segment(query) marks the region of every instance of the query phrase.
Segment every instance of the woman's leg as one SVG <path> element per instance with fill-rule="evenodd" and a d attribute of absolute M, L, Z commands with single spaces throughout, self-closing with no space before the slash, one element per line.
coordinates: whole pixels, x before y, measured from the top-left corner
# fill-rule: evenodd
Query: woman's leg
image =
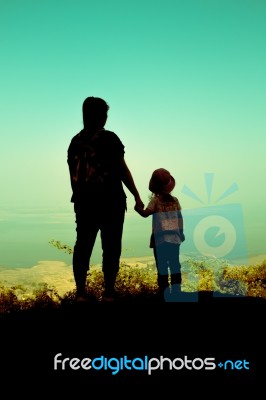
<path fill-rule="evenodd" d="M 76 221 L 76 232 L 77 232 L 73 255 L 73 272 L 76 285 L 77 296 L 81 296 L 85 295 L 87 273 L 89 269 L 90 259 L 97 235 L 99 229 L 97 222 L 97 218 L 95 218 L 95 213 L 97 214 L 96 210 L 89 209 L 82 205 L 75 205 Z"/>
<path fill-rule="evenodd" d="M 122 237 L 126 205 L 122 203 L 121 207 L 116 206 L 109 209 L 107 213 L 104 213 L 100 228 L 101 232 L 102 250 L 103 250 L 102 257 L 102 268 L 104 276 L 105 295 L 108 297 L 113 295 L 116 279 L 119 269 L 120 263 L 120 259 L 122 248 Z"/>

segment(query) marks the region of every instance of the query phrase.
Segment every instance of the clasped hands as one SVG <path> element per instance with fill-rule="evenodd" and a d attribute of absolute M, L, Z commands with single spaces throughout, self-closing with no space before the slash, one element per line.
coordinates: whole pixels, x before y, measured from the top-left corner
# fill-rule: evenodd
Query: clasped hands
<path fill-rule="evenodd" d="M 135 205 L 134 207 L 135 211 L 142 210 L 144 209 L 144 204 L 140 198 L 136 198 L 135 201 Z"/>

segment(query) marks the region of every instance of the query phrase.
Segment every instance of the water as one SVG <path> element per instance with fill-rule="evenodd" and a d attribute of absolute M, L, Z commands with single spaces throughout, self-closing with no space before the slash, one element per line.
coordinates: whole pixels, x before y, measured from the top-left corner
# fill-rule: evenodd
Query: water
<path fill-rule="evenodd" d="M 65 209 L 25 208 L 18 209 L 3 208 L 0 218 L 0 266 L 6 268 L 29 268 L 35 265 L 41 260 L 50 261 L 62 261 L 70 265 L 72 264 L 72 255 L 56 248 L 49 243 L 52 240 L 57 240 L 73 248 L 75 241 L 75 226 L 74 215 L 71 207 Z M 126 214 L 124 228 L 122 247 L 122 257 L 145 257 L 153 256 L 152 249 L 149 248 L 149 243 L 151 231 L 151 218 L 144 219 L 134 212 L 131 211 Z M 249 259 L 257 257 L 266 254 L 263 238 L 263 230 L 261 225 L 256 226 L 254 225 L 247 228 L 251 234 L 248 240 L 248 251 Z M 91 264 L 97 264 L 101 263 L 101 245 L 100 238 L 98 235 L 91 259 Z M 180 250 L 181 256 L 197 257 L 197 253 L 189 253 L 189 246 L 185 245 Z"/>
<path fill-rule="evenodd" d="M 10 268 L 28 268 L 37 264 L 40 260 L 63 261 L 68 264 L 72 264 L 72 255 L 59 250 L 49 243 L 52 240 L 56 240 L 73 248 L 76 236 L 74 216 L 73 211 L 66 211 L 46 209 L 23 209 L 18 211 L 10 210 L 5 213 L 5 217 L 0 220 L 0 266 Z M 152 249 L 149 248 L 150 226 L 151 220 L 144 220 L 140 216 L 127 214 L 125 219 L 122 246 L 122 257 L 129 257 L 152 256 Z M 97 264 L 101 263 L 101 254 L 102 254 L 100 238 L 98 234 L 91 259 L 91 264 Z"/>

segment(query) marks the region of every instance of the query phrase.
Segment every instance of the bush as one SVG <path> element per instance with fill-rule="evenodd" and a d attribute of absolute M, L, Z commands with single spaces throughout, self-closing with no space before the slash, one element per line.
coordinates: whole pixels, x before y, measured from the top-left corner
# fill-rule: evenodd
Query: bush
<path fill-rule="evenodd" d="M 198 260 L 188 259 L 182 267 L 182 291 L 186 292 L 203 291 L 217 291 L 228 294 L 266 298 L 266 261 L 259 265 L 249 266 L 230 266 L 225 263 L 219 264 L 214 260 Z M 41 284 L 35 288 L 31 295 L 28 294 L 26 289 L 21 285 L 13 286 L 9 288 L 2 284 L 0 286 L 0 313 L 5 314 L 30 309 L 51 309 L 73 304 L 75 297 L 75 291 L 70 291 L 61 296 L 57 293 L 56 288 L 50 287 L 46 284 Z M 116 289 L 119 293 L 122 299 L 132 298 L 136 299 L 147 300 L 154 298 L 158 292 L 157 279 L 157 272 L 155 264 L 146 267 L 130 266 L 122 261 L 116 282 Z M 92 266 L 87 277 L 87 290 L 89 295 L 93 297 L 96 301 L 100 300 L 103 289 L 103 274 L 101 268 Z"/>

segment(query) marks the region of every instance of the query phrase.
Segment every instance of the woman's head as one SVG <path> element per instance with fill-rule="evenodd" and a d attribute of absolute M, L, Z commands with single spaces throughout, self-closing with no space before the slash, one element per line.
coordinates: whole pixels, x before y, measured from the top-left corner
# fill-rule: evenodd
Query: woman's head
<path fill-rule="evenodd" d="M 83 103 L 82 109 L 83 115 L 83 119 L 84 129 L 99 129 L 103 128 L 106 122 L 107 118 L 107 114 L 109 109 L 109 105 L 103 99 L 96 97 L 91 96 L 86 98 Z"/>
<path fill-rule="evenodd" d="M 163 168 L 159 168 L 154 171 L 150 180 L 149 185 L 149 189 L 152 193 L 159 194 L 167 194 L 171 193 L 175 186 L 175 179 L 171 176 L 170 172 Z"/>

